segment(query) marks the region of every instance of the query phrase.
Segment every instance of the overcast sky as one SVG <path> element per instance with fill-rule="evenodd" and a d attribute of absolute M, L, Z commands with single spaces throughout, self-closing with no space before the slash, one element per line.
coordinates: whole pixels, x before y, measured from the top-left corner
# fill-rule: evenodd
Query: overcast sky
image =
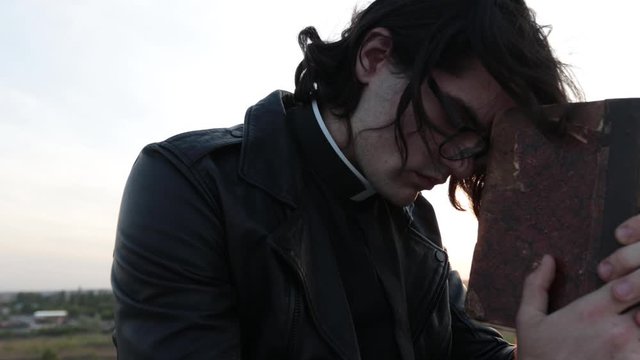
<path fill-rule="evenodd" d="M 142 146 L 188 130 L 226 126 L 241 122 L 246 108 L 275 89 L 293 90 L 293 74 L 300 57 L 296 39 L 299 29 L 314 24 L 323 38 L 336 38 L 348 21 L 355 2 L 344 0 L 206 1 L 58 0 L 54 1 L 0 0 L 0 291 L 90 288 L 107 288 L 120 196 L 131 166 Z M 533 0 L 528 3 L 538 14 L 539 22 L 553 25 L 551 41 L 561 59 L 571 65 L 589 100 L 638 96 L 640 54 L 636 45 L 640 27 L 634 17 L 638 15 L 636 1 Z M 467 275 L 476 232 L 474 218 L 450 210 L 441 188 L 428 195 L 439 210 L 440 221 L 454 267 Z"/>

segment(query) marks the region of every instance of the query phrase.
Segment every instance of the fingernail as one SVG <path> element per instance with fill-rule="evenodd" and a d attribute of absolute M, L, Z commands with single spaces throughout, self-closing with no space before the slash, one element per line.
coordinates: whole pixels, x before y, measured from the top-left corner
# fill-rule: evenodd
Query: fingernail
<path fill-rule="evenodd" d="M 617 228 L 615 234 L 617 239 L 624 242 L 631 240 L 633 233 L 632 229 L 627 226 L 624 226 L 624 225 Z"/>
<path fill-rule="evenodd" d="M 531 272 L 532 272 L 536 271 L 545 260 L 545 258 L 549 257 L 549 255 L 544 255 L 543 257 L 538 260 L 534 261 L 531 266 Z"/>
<path fill-rule="evenodd" d="M 631 284 L 627 281 L 621 281 L 614 286 L 613 290 L 618 297 L 622 300 L 626 300 L 630 298 L 632 292 L 632 288 Z"/>
<path fill-rule="evenodd" d="M 534 261 L 531 266 L 531 271 L 534 271 L 539 267 L 540 263 L 539 261 Z"/>
<path fill-rule="evenodd" d="M 601 262 L 598 268 L 598 271 L 600 276 L 602 280 L 608 280 L 612 274 L 613 270 L 613 266 L 608 262 L 606 261 L 602 261 L 604 262 Z"/>

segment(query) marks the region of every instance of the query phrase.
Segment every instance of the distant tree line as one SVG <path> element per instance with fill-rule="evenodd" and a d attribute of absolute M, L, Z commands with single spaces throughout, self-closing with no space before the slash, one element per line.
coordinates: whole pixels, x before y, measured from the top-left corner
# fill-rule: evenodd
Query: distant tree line
<path fill-rule="evenodd" d="M 76 291 L 65 291 L 44 293 L 24 292 L 19 292 L 9 304 L 4 305 L 9 308 L 11 315 L 32 315 L 35 311 L 42 310 L 66 310 L 70 318 L 85 316 L 90 317 L 99 316 L 101 320 L 114 320 L 114 314 L 115 300 L 111 291 L 105 290 L 94 291 L 82 290 Z"/>

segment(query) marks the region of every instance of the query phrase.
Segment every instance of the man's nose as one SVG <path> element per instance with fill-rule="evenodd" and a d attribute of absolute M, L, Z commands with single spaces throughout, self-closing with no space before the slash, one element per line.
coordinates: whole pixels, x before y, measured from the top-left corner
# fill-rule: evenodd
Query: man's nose
<path fill-rule="evenodd" d="M 441 157 L 440 160 L 443 166 L 447 168 L 451 174 L 453 176 L 459 179 L 465 179 L 473 174 L 474 162 L 475 162 L 473 158 L 467 158 L 459 160 L 451 160 Z"/>

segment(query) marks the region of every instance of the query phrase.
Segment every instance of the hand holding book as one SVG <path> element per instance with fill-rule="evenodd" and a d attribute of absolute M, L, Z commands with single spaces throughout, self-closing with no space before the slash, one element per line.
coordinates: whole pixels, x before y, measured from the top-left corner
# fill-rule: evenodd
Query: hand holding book
<path fill-rule="evenodd" d="M 535 270 L 528 276 L 523 287 L 523 295 L 516 322 L 518 337 L 518 360 L 577 359 L 636 359 L 640 357 L 640 311 L 632 309 L 640 300 L 640 215 L 630 218 L 616 229 L 616 238 L 619 243 L 625 245 L 603 261 L 599 267 L 599 273 L 607 283 L 599 289 L 576 300 L 565 307 L 547 315 L 549 292 L 555 273 L 555 262 L 551 256 L 546 255 Z"/>

